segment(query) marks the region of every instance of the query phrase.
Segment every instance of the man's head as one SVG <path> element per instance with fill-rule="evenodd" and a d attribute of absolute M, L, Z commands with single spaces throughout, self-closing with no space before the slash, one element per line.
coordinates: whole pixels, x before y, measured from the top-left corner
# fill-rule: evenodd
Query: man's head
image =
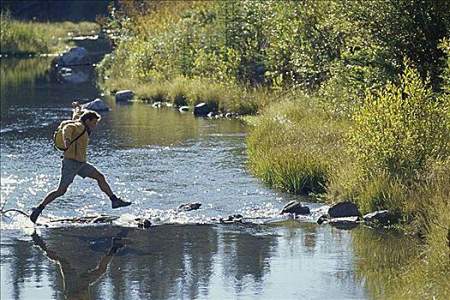
<path fill-rule="evenodd" d="M 99 120 L 100 121 L 101 120 L 101 116 L 97 113 L 93 111 L 86 111 L 81 115 L 80 120 L 83 124 L 84 124 L 91 130 L 95 129 L 96 126 Z"/>

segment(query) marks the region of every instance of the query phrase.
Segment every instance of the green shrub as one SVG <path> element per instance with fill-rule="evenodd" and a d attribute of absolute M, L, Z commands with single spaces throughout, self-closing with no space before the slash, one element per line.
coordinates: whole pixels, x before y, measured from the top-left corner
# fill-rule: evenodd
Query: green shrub
<path fill-rule="evenodd" d="M 362 108 L 354 115 L 354 122 L 348 134 L 350 156 L 356 160 L 357 175 L 360 179 L 359 200 L 369 202 L 363 205 L 369 208 L 391 208 L 392 204 L 387 203 L 387 199 L 391 201 L 400 200 L 398 196 L 381 197 L 389 191 L 386 186 L 394 187 L 400 185 L 411 186 L 424 171 L 427 164 L 431 161 L 448 157 L 450 148 L 449 139 L 450 135 L 449 98 L 438 98 L 433 95 L 431 88 L 422 81 L 417 71 L 407 64 L 399 84 L 389 84 L 383 89 L 374 94 L 368 95 Z M 377 189 L 365 197 L 361 196 L 370 188 L 368 183 L 380 182 Z M 395 206 L 401 208 L 401 204 Z"/>
<path fill-rule="evenodd" d="M 442 90 L 448 95 L 446 96 L 450 95 L 450 39 L 448 38 L 443 40 L 440 46 L 440 47 L 443 51 L 445 54 L 445 58 L 443 59 L 444 69 L 442 73 L 442 79 L 443 81 L 442 86 Z"/>

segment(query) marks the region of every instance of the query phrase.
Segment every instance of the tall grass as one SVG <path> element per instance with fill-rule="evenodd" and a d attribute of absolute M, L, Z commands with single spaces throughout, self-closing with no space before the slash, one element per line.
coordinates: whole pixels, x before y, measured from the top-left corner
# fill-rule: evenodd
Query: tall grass
<path fill-rule="evenodd" d="M 250 134 L 247 141 L 249 156 L 249 166 L 253 173 L 269 185 L 285 191 L 302 194 L 315 193 L 320 193 L 324 192 L 334 168 L 341 163 L 343 155 L 343 134 L 348 125 L 343 121 L 336 121 L 329 117 L 318 105 L 314 99 L 310 99 L 300 92 L 295 92 L 292 94 L 284 95 L 279 102 L 269 107 L 258 120 L 254 121 Z"/>
<path fill-rule="evenodd" d="M 73 35 L 92 34 L 98 32 L 99 28 L 97 24 L 88 22 L 74 23 L 70 22 L 50 23 L 19 21 L 12 19 L 8 12 L 2 12 L 0 20 L 0 42 L 1 46 L 0 53 L 3 54 L 16 55 L 43 54 L 54 53 L 59 51 L 69 44 L 68 40 Z"/>

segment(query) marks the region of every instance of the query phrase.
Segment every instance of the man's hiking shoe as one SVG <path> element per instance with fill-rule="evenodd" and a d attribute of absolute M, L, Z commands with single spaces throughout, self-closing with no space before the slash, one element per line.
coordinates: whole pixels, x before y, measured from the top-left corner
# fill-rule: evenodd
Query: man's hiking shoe
<path fill-rule="evenodd" d="M 131 205 L 131 202 L 128 202 L 121 199 L 115 196 L 114 195 L 111 199 L 112 207 L 113 209 L 117 208 L 124 207 Z"/>
<path fill-rule="evenodd" d="M 29 218 L 30 218 L 30 220 L 34 223 L 36 223 L 36 221 L 41 213 L 43 209 L 38 207 L 34 207 L 36 208 L 32 208 L 32 212 Z"/>

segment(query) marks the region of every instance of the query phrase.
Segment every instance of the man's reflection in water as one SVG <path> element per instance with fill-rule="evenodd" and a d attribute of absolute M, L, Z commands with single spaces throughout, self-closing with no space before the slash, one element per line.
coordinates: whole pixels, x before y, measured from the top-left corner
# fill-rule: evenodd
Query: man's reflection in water
<path fill-rule="evenodd" d="M 90 294 L 90 287 L 97 282 L 106 271 L 108 266 L 112 260 L 113 256 L 123 247 L 125 246 L 125 240 L 121 238 L 127 235 L 128 231 L 122 231 L 116 236 L 111 239 L 111 246 L 104 256 L 101 257 L 97 265 L 94 269 L 83 272 L 78 272 L 79 270 L 71 265 L 67 259 L 60 255 L 55 250 L 49 249 L 43 239 L 35 232 L 33 233 L 32 238 L 35 245 L 42 249 L 48 258 L 54 261 L 58 264 L 63 283 L 63 288 L 65 299 L 91 299 Z M 81 252 L 80 256 L 84 255 Z M 81 256 L 79 260 L 83 259 Z"/>

